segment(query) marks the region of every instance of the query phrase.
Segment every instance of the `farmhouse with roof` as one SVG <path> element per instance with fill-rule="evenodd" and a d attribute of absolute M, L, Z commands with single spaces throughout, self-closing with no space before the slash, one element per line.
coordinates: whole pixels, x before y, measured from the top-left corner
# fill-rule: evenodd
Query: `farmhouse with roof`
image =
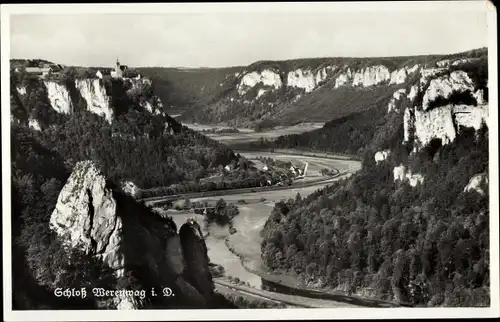
<path fill-rule="evenodd" d="M 27 67 L 25 68 L 25 72 L 30 74 L 43 76 L 52 74 L 53 73 L 57 73 L 61 71 L 62 67 L 61 65 L 53 64 L 40 64 L 40 66 L 36 67 Z M 16 68 L 15 71 L 20 71 L 20 68 Z"/>

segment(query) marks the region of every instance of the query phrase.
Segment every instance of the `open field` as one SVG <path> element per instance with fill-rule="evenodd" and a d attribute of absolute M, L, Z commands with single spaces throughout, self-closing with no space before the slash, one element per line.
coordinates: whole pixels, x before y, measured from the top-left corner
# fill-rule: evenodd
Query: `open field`
<path fill-rule="evenodd" d="M 240 133 L 228 134 L 220 134 L 208 133 L 207 136 L 229 146 L 235 144 L 252 142 L 257 141 L 262 137 L 266 139 L 273 139 L 283 135 L 294 134 L 299 134 L 305 132 L 314 130 L 323 127 L 324 123 L 316 122 L 311 122 L 307 123 L 302 123 L 291 126 L 280 126 L 268 131 L 256 132 L 251 129 L 239 128 Z M 215 129 L 231 128 L 227 127 L 214 125 L 204 125 L 184 123 L 183 124 L 194 130 L 199 131 L 206 129 Z"/>
<path fill-rule="evenodd" d="M 181 123 L 194 131 L 213 130 L 233 129 L 234 127 L 219 125 L 211 125 L 192 123 Z M 254 133 L 254 130 L 246 128 L 236 128 L 237 130 L 241 132 L 242 133 L 238 133 L 230 134 L 231 136 L 234 135 L 250 133 Z M 222 134 L 206 133 L 207 136 L 225 136 L 229 134 Z"/>

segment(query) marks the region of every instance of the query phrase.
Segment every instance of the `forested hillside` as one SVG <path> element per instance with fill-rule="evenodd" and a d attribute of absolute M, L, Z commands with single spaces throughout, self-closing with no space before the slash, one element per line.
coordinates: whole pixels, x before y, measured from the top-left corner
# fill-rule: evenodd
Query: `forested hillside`
<path fill-rule="evenodd" d="M 216 68 L 172 68 L 150 67 L 143 67 L 139 69 L 143 75 L 151 79 L 155 85 L 155 91 L 162 101 L 165 107 L 165 112 L 173 115 L 180 114 L 194 106 L 197 102 L 202 101 L 216 93 L 220 92 L 231 83 L 242 69 L 241 67 Z"/>
<path fill-rule="evenodd" d="M 479 173 L 488 174 L 488 130 L 484 127 L 477 133 L 469 129 L 462 129 L 454 144 L 439 148 L 439 142 L 411 157 L 402 149 L 384 162 L 375 165 L 372 154 L 365 157 L 362 171 L 351 179 L 338 182 L 301 200 L 276 205 L 263 231 L 262 258 L 269 269 L 276 273 L 284 272 L 299 276 L 310 287 L 339 290 L 352 294 L 406 302 L 426 306 L 489 306 L 489 195 L 487 186 L 481 186 L 485 194 L 475 191 L 464 191 L 471 177 Z M 407 182 L 394 181 L 393 168 L 406 160 L 412 163 L 415 169 L 425 177 L 424 184 L 413 187 Z"/>
<path fill-rule="evenodd" d="M 365 296 L 410 303 L 421 306 L 488 306 L 490 302 L 489 259 L 489 199 L 488 68 L 486 56 L 477 59 L 435 70 L 431 76 L 425 73 L 407 88 L 396 90 L 390 101 L 362 112 L 329 122 L 321 129 L 302 134 L 280 137 L 274 142 L 259 142 L 260 147 L 296 148 L 316 151 L 355 154 L 363 160 L 362 169 L 350 178 L 336 183 L 301 200 L 277 204 L 263 229 L 262 257 L 267 267 L 274 273 L 286 273 L 298 276 L 308 287 L 340 291 Z"/>
<path fill-rule="evenodd" d="M 67 108 L 71 113 L 58 113 L 51 104 L 45 83 L 37 77 L 27 76 L 20 79 L 14 75 L 11 79 L 11 98 L 13 115 L 20 115 L 13 124 L 27 125 L 28 121 L 36 120 L 41 126 L 41 130 L 34 130 L 33 136 L 45 145 L 55 150 L 68 164 L 73 165 L 82 160 L 93 160 L 98 161 L 111 178 L 118 181 L 131 181 L 141 188 L 149 188 L 159 186 L 165 186 L 186 181 L 197 180 L 218 169 L 219 165 L 225 166 L 234 160 L 239 161 L 231 150 L 201 134 L 184 127 L 167 115 L 148 111 L 142 104 L 153 99 L 152 88 L 148 86 L 135 88 L 125 81 L 110 79 L 102 80 L 103 85 L 110 96 L 109 103 L 110 114 L 115 118 L 110 122 L 86 108 L 88 104 L 74 88 L 75 78 L 79 76 L 71 73 L 63 73 L 57 81 L 69 88 L 70 104 L 74 108 Z M 18 94 L 17 86 L 24 86 L 25 95 Z"/>

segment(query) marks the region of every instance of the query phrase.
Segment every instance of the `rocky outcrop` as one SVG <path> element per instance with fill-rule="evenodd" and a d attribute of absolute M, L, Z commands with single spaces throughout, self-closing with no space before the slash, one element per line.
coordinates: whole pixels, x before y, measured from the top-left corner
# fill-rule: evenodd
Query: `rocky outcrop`
<path fill-rule="evenodd" d="M 121 188 L 123 192 L 133 197 L 135 197 L 139 189 L 134 183 L 130 181 L 127 181 L 122 183 Z"/>
<path fill-rule="evenodd" d="M 393 95 L 390 100 L 388 106 L 388 110 L 387 112 L 389 113 L 393 111 L 397 111 L 396 105 L 398 101 L 402 98 L 405 93 L 406 95 L 406 91 L 405 87 L 394 92 Z"/>
<path fill-rule="evenodd" d="M 153 297 L 145 299 L 122 293 L 113 298 L 114 308 L 125 309 L 135 309 L 142 308 L 150 301 L 160 301 L 161 306 L 167 308 L 183 307 L 202 308 L 210 307 L 214 287 L 209 269 L 207 251 L 203 237 L 196 222 L 190 221 L 182 226 L 178 235 L 176 224 L 169 218 L 164 218 L 154 213 L 125 194 L 111 189 L 105 177 L 93 162 L 85 161 L 77 164 L 67 182 L 61 191 L 55 208 L 50 218 L 50 227 L 66 247 L 79 249 L 112 269 L 117 279 L 124 278 L 130 274 L 136 277 L 142 289 L 155 288 L 157 293 L 161 293 L 163 288 L 169 287 L 176 297 Z"/>
<path fill-rule="evenodd" d="M 429 85 L 424 94 L 422 107 L 424 111 L 427 110 L 430 103 L 438 98 L 438 97 L 446 99 L 450 97 L 453 92 L 461 93 L 467 91 L 474 92 L 474 84 L 467 74 L 463 71 L 452 71 L 449 75 L 445 75 L 431 80 Z"/>
<path fill-rule="evenodd" d="M 464 187 L 464 192 L 470 192 L 474 191 L 482 195 L 485 195 L 486 193 L 484 188 L 487 188 L 489 183 L 488 175 L 485 173 L 482 173 L 475 175 L 470 179 L 468 184 Z"/>
<path fill-rule="evenodd" d="M 344 72 L 340 73 L 340 75 L 336 78 L 335 83 L 335 88 L 338 88 L 347 84 L 352 80 L 353 74 L 350 68 L 347 68 Z"/>
<path fill-rule="evenodd" d="M 287 75 L 287 80 L 286 85 L 292 87 L 304 89 L 306 93 L 310 92 L 320 85 L 323 82 L 329 78 L 333 73 L 336 70 L 337 66 L 326 66 L 316 71 L 316 75 L 313 70 L 307 69 L 302 69 L 300 68 L 290 72 Z"/>
<path fill-rule="evenodd" d="M 410 133 L 414 133 L 415 140 L 418 140 L 418 147 L 426 146 L 432 139 L 440 139 L 443 145 L 451 143 L 455 138 L 460 126 L 472 128 L 477 130 L 481 127 L 482 123 L 488 124 L 488 109 L 487 105 L 470 106 L 468 105 L 446 105 L 428 111 L 424 111 L 413 108 L 408 108 L 405 110 L 404 123 L 404 142 L 410 141 Z"/>
<path fill-rule="evenodd" d="M 335 88 L 342 86 L 358 86 L 367 87 L 375 85 L 379 85 L 385 83 L 392 85 L 404 84 L 407 80 L 408 76 L 416 72 L 421 67 L 417 64 L 411 67 L 405 66 L 390 72 L 386 66 L 382 65 L 374 65 L 359 70 L 353 71 L 349 68 L 348 68 L 336 78 Z"/>
<path fill-rule="evenodd" d="M 200 291 L 204 297 L 208 299 L 213 296 L 214 287 L 209 266 L 209 261 L 207 253 L 207 249 L 200 226 L 194 220 L 190 219 L 180 228 L 179 233 L 183 256 L 186 263 L 186 268 L 184 271 L 184 275 L 188 281 Z"/>
<path fill-rule="evenodd" d="M 240 95 L 244 95 L 248 90 L 252 88 L 258 84 L 263 84 L 261 85 L 272 87 L 275 89 L 279 89 L 283 85 L 280 74 L 268 69 L 266 69 L 261 72 L 255 71 L 247 74 L 242 77 L 238 86 L 238 91 Z"/>
<path fill-rule="evenodd" d="M 407 97 L 410 101 L 411 102 L 413 102 L 416 97 L 418 93 L 418 86 L 416 85 L 412 85 L 408 94 Z"/>
<path fill-rule="evenodd" d="M 385 150 L 383 151 L 379 151 L 375 153 L 374 157 L 377 164 L 385 160 L 389 157 L 390 153 L 390 150 Z"/>
<path fill-rule="evenodd" d="M 391 76 L 389 69 L 385 66 L 381 65 L 376 65 L 374 66 L 370 66 L 354 73 L 353 78 L 352 86 L 359 86 L 366 87 L 376 85 L 390 80 Z"/>
<path fill-rule="evenodd" d="M 391 73 L 387 67 L 382 65 L 373 65 L 375 66 L 370 66 L 357 71 L 353 71 L 349 68 L 344 72 L 337 77 L 335 87 L 346 86 L 346 85 L 366 87 L 375 85 L 390 81 L 391 77 Z"/>
<path fill-rule="evenodd" d="M 410 68 L 406 66 L 402 68 L 395 70 L 391 73 L 389 84 L 396 84 L 396 85 L 400 84 L 404 84 L 407 80 L 408 76 L 409 76 L 417 71 L 420 67 L 421 66 L 417 64 Z"/>
<path fill-rule="evenodd" d="M 59 113 L 70 114 L 72 111 L 73 105 L 68 91 L 66 87 L 57 83 L 53 81 L 44 81 L 45 86 L 47 90 L 47 95 L 53 109 Z"/>
<path fill-rule="evenodd" d="M 439 67 L 444 68 L 444 67 L 457 66 L 466 63 L 470 61 L 470 59 L 462 58 L 464 59 L 459 59 L 453 60 L 447 59 L 439 61 L 435 64 Z"/>
<path fill-rule="evenodd" d="M 394 182 L 398 181 L 407 182 L 411 185 L 410 186 L 414 187 L 424 182 L 424 177 L 420 174 L 416 173 L 416 174 L 413 173 L 409 170 L 403 165 L 401 165 L 393 168 L 393 176 Z"/>
<path fill-rule="evenodd" d="M 98 115 L 104 117 L 111 124 L 113 117 L 113 111 L 109 103 L 109 99 L 101 79 L 84 79 L 82 80 L 76 80 L 75 85 L 81 95 L 85 100 L 87 104 L 87 109 L 91 112 Z"/>

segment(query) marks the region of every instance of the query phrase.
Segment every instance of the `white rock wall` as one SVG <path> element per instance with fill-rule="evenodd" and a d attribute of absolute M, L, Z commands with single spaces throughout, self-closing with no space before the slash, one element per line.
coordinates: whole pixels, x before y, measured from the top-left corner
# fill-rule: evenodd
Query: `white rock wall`
<path fill-rule="evenodd" d="M 44 81 L 44 84 L 47 90 L 48 98 L 50 102 L 53 109 L 59 113 L 70 114 L 72 111 L 72 102 L 68 91 L 66 87 L 57 83 L 53 81 Z"/>
<path fill-rule="evenodd" d="M 238 91 L 240 95 L 244 94 L 251 88 L 255 86 L 260 83 L 266 86 L 274 87 L 275 89 L 279 89 L 283 84 L 281 78 L 279 74 L 271 70 L 266 69 L 261 72 L 252 72 L 247 74 L 243 76 L 238 87 Z"/>
<path fill-rule="evenodd" d="M 101 84 L 99 79 L 87 79 L 83 80 L 76 80 L 75 85 L 78 90 L 87 103 L 87 108 L 90 112 L 94 113 L 103 117 L 111 124 L 113 117 L 113 112 L 111 107 L 109 103 L 109 98 L 106 93 L 104 86 Z"/>
<path fill-rule="evenodd" d="M 464 92 L 468 90 L 474 91 L 474 83 L 464 71 L 454 71 L 448 75 L 442 76 L 431 80 L 429 86 L 426 90 L 423 99 L 423 109 L 426 110 L 430 102 L 434 101 L 438 97 L 449 98 L 451 94 L 455 91 L 460 92 Z"/>

